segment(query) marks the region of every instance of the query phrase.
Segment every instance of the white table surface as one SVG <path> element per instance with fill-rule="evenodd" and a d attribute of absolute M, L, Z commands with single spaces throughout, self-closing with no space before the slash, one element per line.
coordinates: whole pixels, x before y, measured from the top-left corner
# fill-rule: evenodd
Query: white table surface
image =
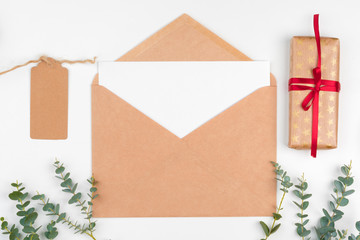
<path fill-rule="evenodd" d="M 75 0 L 52 1 L 46 0 L 20 1 L 0 0 L 0 71 L 45 54 L 60 59 L 82 59 L 97 56 L 104 61 L 114 60 L 183 13 L 187 13 L 234 46 L 255 60 L 270 60 L 272 71 L 278 79 L 278 160 L 291 176 L 298 176 L 304 171 L 310 184 L 309 191 L 314 194 L 308 211 L 311 216 L 311 224 L 317 223 L 322 207 L 327 206 L 334 177 L 338 175 L 340 165 L 353 159 L 355 182 L 354 187 L 360 191 L 359 177 L 360 173 L 360 112 L 358 104 L 360 100 L 360 45 L 359 16 L 360 4 L 357 0 L 340 1 L 336 0 L 299 1 L 279 0 L 178 0 L 174 1 L 158 0 L 129 0 L 125 1 L 107 0 Z M 83 184 L 82 189 L 87 186 L 85 180 L 91 174 L 90 83 L 97 70 L 95 65 L 77 65 L 67 66 L 69 70 L 69 138 L 64 141 L 52 141 L 30 140 L 29 133 L 30 66 L 0 77 L 0 215 L 9 216 L 10 221 L 16 220 L 14 203 L 7 198 L 10 188 L 9 183 L 17 179 L 23 181 L 31 192 L 37 190 L 48 193 L 51 198 L 66 202 L 66 195 L 59 195 L 58 181 L 53 176 L 51 164 L 56 156 L 60 158 L 72 172 L 74 178 Z M 310 151 L 296 151 L 287 147 L 288 129 L 288 101 L 287 86 L 289 67 L 289 39 L 295 35 L 313 35 L 312 18 L 313 13 L 320 13 L 320 35 L 339 37 L 341 41 L 341 77 L 342 87 L 340 102 L 339 149 L 319 152 L 317 159 L 310 158 Z M 260 219 L 270 222 L 270 218 L 134 218 L 130 219 L 98 219 L 97 239 L 116 239 L 133 240 L 154 239 L 159 240 L 202 239 L 206 240 L 225 239 L 261 239 L 262 233 L 259 223 Z M 297 220 L 295 216 L 297 210 L 290 200 L 296 199 L 290 194 L 284 206 L 285 210 L 281 229 L 272 239 L 297 239 L 294 224 Z M 344 210 L 345 216 L 338 226 L 354 231 L 354 222 L 360 219 L 359 191 L 350 197 L 350 204 Z M 83 236 L 73 237 L 72 232 L 61 226 L 58 239 L 87 239 Z M 69 208 L 69 213 L 75 214 L 76 210 Z"/>

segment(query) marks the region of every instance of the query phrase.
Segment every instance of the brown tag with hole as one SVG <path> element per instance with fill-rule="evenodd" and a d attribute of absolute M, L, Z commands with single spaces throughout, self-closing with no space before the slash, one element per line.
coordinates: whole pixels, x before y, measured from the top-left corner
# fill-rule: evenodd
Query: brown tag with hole
<path fill-rule="evenodd" d="M 67 139 L 68 119 L 68 70 L 55 60 L 48 57 L 48 62 L 42 61 L 36 66 L 31 69 L 31 93 L 30 116 L 30 137 L 33 139 Z"/>

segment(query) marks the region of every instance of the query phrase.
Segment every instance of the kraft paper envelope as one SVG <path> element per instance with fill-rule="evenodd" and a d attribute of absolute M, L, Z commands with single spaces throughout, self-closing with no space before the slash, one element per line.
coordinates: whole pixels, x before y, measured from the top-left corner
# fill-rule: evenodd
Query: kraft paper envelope
<path fill-rule="evenodd" d="M 148 117 L 105 87 L 100 84 L 96 76 L 92 86 L 92 145 L 93 173 L 98 182 L 99 196 L 94 202 L 94 217 L 196 217 L 227 216 L 271 216 L 276 206 L 276 188 L 275 175 L 270 161 L 276 161 L 276 80 L 272 75 L 269 86 L 261 87 L 248 95 L 181 139 Z M 188 16 L 183 15 L 117 60 L 120 61 L 250 61 L 250 59 Z"/>

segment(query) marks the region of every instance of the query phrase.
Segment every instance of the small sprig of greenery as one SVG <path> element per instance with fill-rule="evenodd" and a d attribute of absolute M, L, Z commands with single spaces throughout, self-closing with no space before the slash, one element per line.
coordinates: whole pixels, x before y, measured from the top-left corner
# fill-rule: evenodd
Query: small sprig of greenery
<path fill-rule="evenodd" d="M 2 217 L 0 218 L 1 224 L 1 229 L 3 233 L 9 235 L 9 240 L 40 240 L 40 236 L 38 233 L 42 226 L 36 228 L 34 225 L 38 215 L 34 207 L 29 207 L 31 204 L 31 200 L 39 201 L 43 211 L 45 212 L 47 216 L 56 216 L 56 219 L 50 221 L 47 225 L 43 233 L 46 239 L 54 240 L 58 235 L 58 231 L 55 225 L 60 222 L 68 225 L 70 229 L 74 229 L 76 233 L 86 234 L 87 235 L 94 240 L 96 240 L 94 235 L 96 223 L 92 218 L 92 202 L 98 195 L 96 193 L 97 189 L 95 186 L 96 182 L 93 176 L 87 180 L 90 184 L 90 190 L 88 194 L 89 200 L 82 201 L 82 194 L 76 191 L 78 184 L 74 184 L 69 172 L 65 173 L 65 167 L 57 159 L 54 164 L 55 168 L 56 177 L 62 180 L 61 185 L 63 191 L 71 194 L 68 204 L 73 204 L 77 203 L 77 206 L 80 207 L 80 212 L 85 215 L 85 218 L 88 222 L 88 224 L 80 224 L 76 221 L 72 221 L 70 217 L 64 212 L 60 212 L 60 205 L 53 203 L 43 194 L 38 193 L 30 199 L 29 193 L 23 191 L 26 189 L 22 187 L 22 183 L 13 183 L 10 185 L 16 189 L 8 195 L 10 199 L 19 202 L 16 206 L 18 210 L 17 215 L 22 218 L 18 221 L 22 227 L 23 237 L 18 227 L 14 223 L 10 228 L 8 222 Z"/>
<path fill-rule="evenodd" d="M 310 237 L 306 238 L 311 232 L 311 230 L 306 229 L 305 225 L 309 222 L 309 219 L 305 219 L 309 216 L 303 212 L 308 208 L 310 202 L 305 200 L 309 199 L 312 195 L 313 194 L 306 193 L 307 187 L 308 189 L 308 184 L 303 174 L 301 178 L 298 178 L 299 184 L 294 186 L 298 189 L 293 191 L 294 195 L 300 199 L 300 203 L 293 201 L 296 206 L 300 209 L 300 213 L 297 213 L 297 215 L 300 219 L 300 223 L 296 223 L 296 230 L 297 234 L 301 237 L 302 240 L 308 240 L 312 239 Z"/>
<path fill-rule="evenodd" d="M 56 169 L 55 172 L 57 175 L 56 177 L 62 181 L 61 183 L 62 191 L 70 194 L 71 196 L 68 202 L 70 204 L 76 204 L 77 207 L 80 207 L 81 214 L 85 215 L 85 218 L 88 222 L 88 226 L 82 228 L 80 232 L 84 233 L 88 232 L 89 236 L 93 237 L 93 233 L 95 230 L 96 222 L 92 220 L 92 208 L 93 204 L 92 201 L 99 195 L 94 193 L 98 190 L 95 186 L 95 181 L 94 176 L 87 180 L 91 186 L 90 189 L 90 194 L 88 194 L 89 200 L 82 200 L 82 194 L 76 191 L 77 189 L 78 183 L 74 184 L 72 178 L 71 180 L 69 172 L 65 173 L 65 167 L 57 160 L 54 165 Z"/>
<path fill-rule="evenodd" d="M 339 208 L 344 207 L 348 205 L 349 201 L 347 197 L 356 191 L 348 188 L 353 184 L 354 180 L 351 172 L 352 166 L 352 162 L 348 165 L 342 165 L 341 170 L 343 176 L 339 176 L 337 180 L 334 181 L 334 194 L 332 194 L 333 201 L 329 201 L 329 205 L 332 213 L 330 214 L 327 210 L 322 208 L 324 215 L 320 220 L 320 227 L 315 228 L 317 235 L 320 240 L 328 240 L 334 238 L 337 240 L 341 239 L 345 239 L 347 235 L 347 230 L 336 230 L 335 223 L 342 218 L 344 214 Z"/>
<path fill-rule="evenodd" d="M 360 221 L 359 221 L 357 222 L 356 222 L 355 226 L 358 232 L 359 232 L 357 236 L 356 236 L 353 234 L 351 234 L 348 238 L 348 240 L 360 240 Z"/>
<path fill-rule="evenodd" d="M 283 170 L 279 164 L 275 162 L 270 162 L 274 165 L 275 170 L 274 170 L 277 176 L 276 180 L 280 182 L 280 189 L 283 193 L 279 204 L 277 208 L 275 213 L 273 213 L 273 222 L 271 226 L 269 226 L 265 223 L 263 221 L 259 221 L 262 228 L 266 238 L 262 238 L 261 240 L 266 240 L 280 228 L 281 224 L 277 224 L 275 223 L 283 217 L 280 215 L 280 211 L 283 210 L 282 205 L 285 198 L 285 196 L 289 191 L 289 190 L 293 185 L 290 178 L 287 174 L 287 172 Z"/>

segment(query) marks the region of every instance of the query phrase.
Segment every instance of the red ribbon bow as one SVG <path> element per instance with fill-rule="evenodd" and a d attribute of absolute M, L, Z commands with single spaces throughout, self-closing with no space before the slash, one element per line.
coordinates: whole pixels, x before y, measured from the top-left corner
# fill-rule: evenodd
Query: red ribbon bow
<path fill-rule="evenodd" d="M 298 91 L 311 90 L 309 94 L 305 98 L 302 103 L 302 108 L 307 112 L 312 105 L 312 131 L 311 154 L 312 157 L 316 158 L 318 137 L 318 129 L 319 107 L 319 91 L 340 92 L 340 84 L 338 81 L 328 80 L 321 79 L 321 48 L 320 44 L 319 23 L 318 24 L 319 14 L 315 14 L 314 17 L 314 29 L 318 55 L 317 66 L 313 70 L 313 78 L 291 78 L 289 81 L 289 91 Z M 311 84 L 314 86 L 301 85 L 303 84 Z"/>

